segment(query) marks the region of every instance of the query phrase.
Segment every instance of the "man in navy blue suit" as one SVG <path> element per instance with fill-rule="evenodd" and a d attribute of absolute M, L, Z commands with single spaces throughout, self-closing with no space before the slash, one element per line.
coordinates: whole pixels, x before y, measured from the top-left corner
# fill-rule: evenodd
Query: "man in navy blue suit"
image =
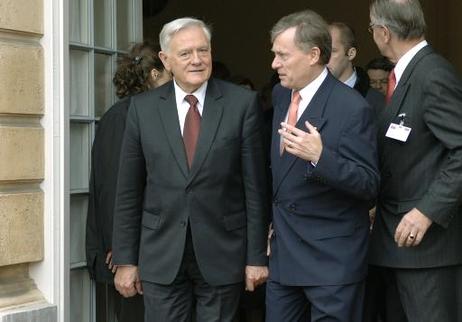
<path fill-rule="evenodd" d="M 267 322 L 300 321 L 307 306 L 311 304 L 311 321 L 331 321 L 354 322 L 361 321 L 369 227 L 368 207 L 376 196 L 379 184 L 379 174 L 377 168 L 376 131 L 374 124 L 374 112 L 361 95 L 333 77 L 326 68 L 331 52 L 331 39 L 326 22 L 315 12 L 308 10 L 289 15 L 279 20 L 271 31 L 274 56 L 272 67 L 278 72 L 281 83 L 273 89 L 274 114 L 272 146 L 273 198 L 273 229 L 270 233 L 269 249 L 270 259 L 270 275 L 267 286 Z"/>

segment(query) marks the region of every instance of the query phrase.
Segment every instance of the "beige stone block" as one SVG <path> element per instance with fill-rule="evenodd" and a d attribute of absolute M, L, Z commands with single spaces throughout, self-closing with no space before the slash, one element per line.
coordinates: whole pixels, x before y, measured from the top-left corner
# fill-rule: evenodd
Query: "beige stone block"
<path fill-rule="evenodd" d="M 44 133 L 42 128 L 22 127 L 14 127 L 0 126 L 0 181 L 35 180 L 42 180 L 44 176 Z"/>
<path fill-rule="evenodd" d="M 26 193 L 0 193 L 0 266 L 38 261 L 43 259 L 43 192 L 28 192 Z"/>
<path fill-rule="evenodd" d="M 18 307 L 24 307 L 26 303 L 29 305 L 33 305 L 44 301 L 44 298 L 37 288 L 33 280 L 28 276 L 28 264 L 20 264 L 18 265 L 9 265 L 0 267 L 0 321 L 2 321 L 1 317 L 8 313 L 5 312 Z"/>
<path fill-rule="evenodd" d="M 22 45 L 11 42 L 0 42 L 0 113 L 11 114 L 24 114 L 28 115 L 35 114 L 39 115 L 43 114 L 44 108 L 44 76 L 43 67 L 44 61 L 42 48 L 34 45 Z M 1 11 L 1 3 L 5 0 L 0 0 L 0 13 Z"/>
<path fill-rule="evenodd" d="M 0 28 L 18 31 L 35 33 L 39 34 L 43 34 L 43 7 L 44 5 L 43 0 L 0 0 Z"/>

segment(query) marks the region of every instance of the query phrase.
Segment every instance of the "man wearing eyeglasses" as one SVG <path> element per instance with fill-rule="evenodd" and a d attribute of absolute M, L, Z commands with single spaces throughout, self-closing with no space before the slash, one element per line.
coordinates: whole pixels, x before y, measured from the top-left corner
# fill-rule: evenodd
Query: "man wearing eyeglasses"
<path fill-rule="evenodd" d="M 387 91 L 390 101 L 380 119 L 378 136 L 380 168 L 382 177 L 377 209 L 377 219 L 372 233 L 370 249 L 370 264 L 389 267 L 397 283 L 401 300 L 409 322 L 451 322 L 462 321 L 462 237 L 462 81 L 451 64 L 434 52 L 425 39 L 425 19 L 418 0 L 375 0 L 370 7 L 371 28 L 374 40 L 382 54 L 396 64 Z"/>
<path fill-rule="evenodd" d="M 388 76 L 394 66 L 389 60 L 384 57 L 379 57 L 373 59 L 366 64 L 365 68 L 367 73 L 369 77 L 370 83 L 369 81 L 370 86 L 380 92 L 384 95 L 386 95 L 387 88 L 388 82 Z"/>

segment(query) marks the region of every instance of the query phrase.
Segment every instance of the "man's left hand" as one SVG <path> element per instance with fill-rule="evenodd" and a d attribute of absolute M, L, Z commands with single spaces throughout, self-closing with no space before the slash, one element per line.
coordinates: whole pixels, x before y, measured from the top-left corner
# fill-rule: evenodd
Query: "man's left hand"
<path fill-rule="evenodd" d="M 408 247 L 415 246 L 419 245 L 423 238 L 426 232 L 431 225 L 432 221 L 416 208 L 414 208 L 405 215 L 404 215 L 397 227 L 394 238 L 399 247 Z"/>
<path fill-rule="evenodd" d="M 284 147 L 287 152 L 307 161 L 315 163 L 319 161 L 323 147 L 320 133 L 317 131 L 316 127 L 312 126 L 309 122 L 305 122 L 305 125 L 308 131 L 306 132 L 299 129 L 286 123 L 281 123 L 281 127 L 278 131 L 282 138 Z"/>
<path fill-rule="evenodd" d="M 267 266 L 246 266 L 245 271 L 245 285 L 246 283 L 245 289 L 248 291 L 254 291 L 257 286 L 263 284 L 267 279 L 269 274 Z"/>

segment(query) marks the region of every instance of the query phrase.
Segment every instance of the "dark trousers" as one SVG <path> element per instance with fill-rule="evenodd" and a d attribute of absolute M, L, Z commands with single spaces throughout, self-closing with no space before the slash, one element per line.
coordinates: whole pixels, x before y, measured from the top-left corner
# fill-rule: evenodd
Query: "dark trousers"
<path fill-rule="evenodd" d="M 394 269 L 399 292 L 403 305 L 403 307 L 409 322 L 458 322 L 462 321 L 462 265 L 436 268 L 410 269 Z"/>
<path fill-rule="evenodd" d="M 163 285 L 146 281 L 142 281 L 145 306 L 145 320 L 148 322 L 188 322 L 193 320 L 196 322 L 231 322 L 237 313 L 243 283 L 219 286 L 212 286 L 205 281 L 199 269 L 194 252 L 189 230 L 185 247 L 185 251 L 179 273 L 171 285 Z"/>
<path fill-rule="evenodd" d="M 346 285 L 324 286 L 292 286 L 282 285 L 270 279 L 267 283 L 266 302 L 266 322 L 286 322 L 301 321 L 306 313 L 307 309 L 311 308 L 311 319 L 306 320 L 313 322 L 357 322 L 362 320 L 362 308 L 364 297 L 364 282 Z"/>
<path fill-rule="evenodd" d="M 369 265 L 365 288 L 365 300 L 364 307 L 363 322 L 408 322 L 401 303 L 394 272 L 392 269 L 384 267 Z"/>
<path fill-rule="evenodd" d="M 125 322 L 144 322 L 144 308 L 143 297 L 139 295 L 125 299 L 115 288 L 112 284 L 101 283 L 97 282 L 96 285 L 96 322 L 108 322 L 112 321 Z"/>

